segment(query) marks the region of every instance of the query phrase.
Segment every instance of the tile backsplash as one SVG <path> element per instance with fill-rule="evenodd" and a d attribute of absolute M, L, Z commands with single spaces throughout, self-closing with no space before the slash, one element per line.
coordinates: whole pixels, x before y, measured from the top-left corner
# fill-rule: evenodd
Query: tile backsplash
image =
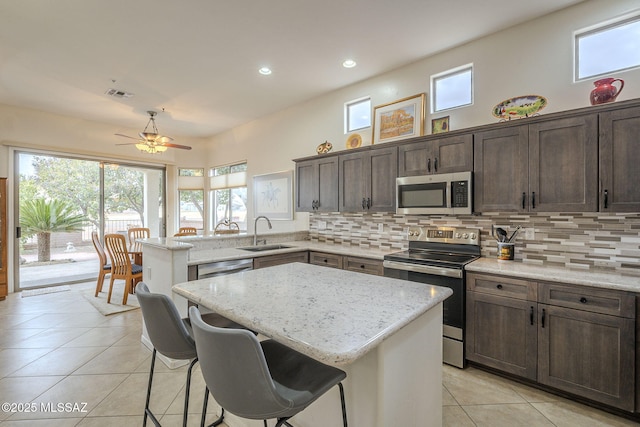
<path fill-rule="evenodd" d="M 524 233 L 520 232 L 515 240 L 515 260 L 531 264 L 562 266 L 577 269 L 603 269 L 640 276 L 640 213 L 613 214 L 603 213 L 546 213 L 524 214 L 484 213 L 479 215 L 453 216 L 440 216 L 398 215 L 390 213 L 352 213 L 312 213 L 310 217 L 310 239 L 317 242 L 396 250 L 407 249 L 406 231 L 409 226 L 445 226 L 479 228 L 481 232 L 481 250 L 484 257 L 497 257 L 497 243 L 491 235 L 491 225 L 506 226 L 509 234 L 518 226 L 534 229 L 534 239 L 527 239 Z"/>

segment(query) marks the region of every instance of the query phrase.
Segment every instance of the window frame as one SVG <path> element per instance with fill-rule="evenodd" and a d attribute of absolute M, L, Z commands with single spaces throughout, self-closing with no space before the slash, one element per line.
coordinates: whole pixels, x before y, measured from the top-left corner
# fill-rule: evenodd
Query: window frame
<path fill-rule="evenodd" d="M 430 76 L 430 101 L 431 106 L 430 108 L 431 114 L 433 114 L 465 107 L 473 106 L 474 102 L 474 63 L 469 63 L 464 65 L 447 70 Z M 464 73 L 468 71 L 470 72 L 470 80 L 469 84 L 470 88 L 470 99 L 469 103 L 461 104 L 454 106 L 440 109 L 436 109 L 438 93 L 436 89 L 436 82 Z"/>
<path fill-rule="evenodd" d="M 371 96 L 366 96 L 359 98 L 346 102 L 344 105 L 344 133 L 346 134 L 358 131 L 372 127 L 372 111 Z M 356 128 L 350 128 L 350 119 L 351 115 L 350 108 L 354 106 L 359 105 L 368 101 L 369 107 L 369 121 L 368 125 Z"/>
<path fill-rule="evenodd" d="M 605 76 L 610 74 L 623 72 L 640 68 L 640 63 L 628 67 L 602 72 L 598 74 L 580 76 L 580 46 L 579 39 L 612 30 L 633 23 L 640 23 L 640 12 L 636 11 L 630 14 L 627 14 L 611 20 L 604 21 L 592 26 L 578 30 L 573 32 L 573 53 L 574 57 L 573 66 L 574 70 L 573 77 L 574 82 L 579 82 Z"/>
<path fill-rule="evenodd" d="M 209 168 L 209 178 L 211 182 L 208 195 L 209 199 L 209 205 L 211 208 L 208 217 L 211 229 L 215 231 L 215 227 L 222 221 L 217 221 L 218 206 L 216 201 L 217 191 L 227 192 L 228 201 L 225 211 L 228 211 L 230 218 L 225 218 L 230 221 L 238 223 L 241 232 L 246 232 L 248 224 L 248 215 L 249 213 L 247 196 L 248 194 L 248 183 L 246 179 L 246 173 L 248 169 L 247 161 L 243 160 L 223 165 L 220 165 Z M 244 185 L 231 184 L 224 186 L 219 186 L 213 185 L 213 178 L 233 174 L 245 174 L 245 178 Z M 242 197 L 238 192 L 244 192 L 244 198 L 243 203 L 245 207 L 245 216 L 244 221 L 233 221 L 233 196 Z"/>

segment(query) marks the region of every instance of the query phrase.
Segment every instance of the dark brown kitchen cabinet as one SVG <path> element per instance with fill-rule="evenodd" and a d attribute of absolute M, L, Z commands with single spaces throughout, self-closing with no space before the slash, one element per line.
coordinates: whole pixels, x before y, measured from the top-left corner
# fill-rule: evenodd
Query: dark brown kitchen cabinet
<path fill-rule="evenodd" d="M 471 171 L 473 168 L 473 134 L 461 134 L 461 135 L 439 138 L 439 139 L 408 143 L 398 146 L 398 176 L 406 176 L 425 175 L 435 173 L 445 173 Z"/>
<path fill-rule="evenodd" d="M 7 178 L 0 178 L 0 300 L 4 300 L 8 294 L 8 261 L 7 256 L 8 250 L 7 243 L 7 207 L 6 194 Z"/>
<path fill-rule="evenodd" d="M 339 160 L 339 212 L 395 212 L 395 180 L 397 176 L 397 147 L 393 147 L 340 155 Z"/>
<path fill-rule="evenodd" d="M 537 328 L 535 319 L 537 315 L 536 284 L 525 280 L 470 274 L 467 276 L 466 349 L 466 359 L 522 377 L 535 380 L 537 373 Z"/>
<path fill-rule="evenodd" d="M 253 269 L 258 269 L 273 266 L 284 264 L 297 262 L 306 263 L 308 262 L 308 251 L 299 251 L 301 252 L 286 253 L 257 257 L 253 258 Z"/>
<path fill-rule="evenodd" d="M 470 361 L 532 380 L 538 383 L 607 405 L 629 411 L 635 410 L 636 316 L 636 296 L 628 292 L 557 283 L 540 282 L 486 274 L 469 273 L 467 277 L 467 327 L 466 356 Z"/>
<path fill-rule="evenodd" d="M 636 212 L 640 211 L 640 157 L 640 146 L 638 139 L 640 132 L 640 107 L 636 107 L 599 113 L 599 152 L 600 184 L 599 211 L 604 212 Z"/>
<path fill-rule="evenodd" d="M 312 264 L 324 266 L 341 269 L 343 268 L 343 257 L 342 255 L 311 251 L 309 254 L 309 263 Z"/>
<path fill-rule="evenodd" d="M 337 254 L 311 251 L 309 255 L 309 263 L 312 264 L 347 270 L 369 274 L 383 276 L 383 261 L 378 259 L 349 256 L 345 256 Z"/>
<path fill-rule="evenodd" d="M 570 117 L 538 121 L 529 125 L 511 126 L 506 128 L 479 132 L 474 135 L 474 210 L 478 212 L 499 211 L 538 212 L 597 212 L 598 130 L 597 113 Z"/>
<path fill-rule="evenodd" d="M 310 160 L 300 161 L 296 163 L 296 211 L 305 212 L 338 212 L 338 156 L 329 156 Z"/>

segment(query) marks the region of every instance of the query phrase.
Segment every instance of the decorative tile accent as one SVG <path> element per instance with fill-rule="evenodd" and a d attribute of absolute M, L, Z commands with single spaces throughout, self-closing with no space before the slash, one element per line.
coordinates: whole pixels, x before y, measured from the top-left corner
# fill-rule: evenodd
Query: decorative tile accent
<path fill-rule="evenodd" d="M 391 213 L 311 213 L 310 218 L 310 239 L 317 242 L 385 249 L 405 250 L 408 245 L 406 234 L 408 226 L 445 226 L 479 228 L 481 233 L 481 252 L 484 257 L 497 257 L 497 245 L 491 234 L 491 224 L 505 226 L 509 235 L 519 224 L 524 228 L 534 228 L 535 240 L 526 240 L 523 232 L 517 235 L 515 260 L 527 263 L 570 267 L 576 269 L 598 269 L 611 270 L 620 273 L 640 274 L 640 213 L 609 214 L 605 213 L 537 213 L 520 214 L 490 213 L 462 216 L 438 216 L 398 215 Z M 378 232 L 378 224 L 383 224 L 383 232 Z M 319 229 L 319 222 L 326 225 L 326 229 Z"/>

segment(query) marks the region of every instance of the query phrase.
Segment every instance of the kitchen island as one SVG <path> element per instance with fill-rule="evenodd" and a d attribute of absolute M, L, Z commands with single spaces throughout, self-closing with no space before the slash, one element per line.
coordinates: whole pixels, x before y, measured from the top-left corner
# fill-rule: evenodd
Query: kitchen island
<path fill-rule="evenodd" d="M 219 313 L 245 326 L 322 362 L 339 367 L 347 372 L 345 389 L 350 427 L 427 426 L 440 426 L 442 422 L 442 303 L 451 293 L 450 289 L 299 263 L 293 263 L 178 284 L 173 287 L 176 299 L 183 297 L 203 307 Z M 328 393 L 292 420 L 294 425 L 301 427 L 341 425 L 338 390 Z M 263 425 L 229 415 L 226 421 L 229 427 Z"/>

